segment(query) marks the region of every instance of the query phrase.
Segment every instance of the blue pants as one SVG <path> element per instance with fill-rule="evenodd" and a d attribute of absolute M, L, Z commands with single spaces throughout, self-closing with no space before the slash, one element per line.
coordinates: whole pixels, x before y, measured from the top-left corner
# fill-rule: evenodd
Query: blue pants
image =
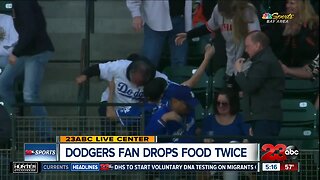
<path fill-rule="evenodd" d="M 253 132 L 253 137 L 262 138 L 257 140 L 260 144 L 261 146 L 264 144 L 269 143 L 275 145 L 276 143 L 277 142 L 273 139 L 263 139 L 263 137 L 274 136 L 274 137 L 278 136 L 281 128 L 281 123 L 280 121 L 272 120 L 254 120 L 256 121 L 252 121 L 251 124 Z"/>
<path fill-rule="evenodd" d="M 41 82 L 43 78 L 45 67 L 51 57 L 52 57 L 53 53 L 49 51 L 47 51 L 31 56 L 22 56 L 17 59 L 16 64 L 12 65 L 11 64 L 7 64 L 3 72 L 0 77 L 0 95 L 7 103 L 12 105 L 16 102 L 14 88 L 14 82 L 16 77 L 24 73 L 23 96 L 24 102 L 29 103 L 41 103 L 40 97 L 39 97 Z M 37 131 L 40 131 L 43 135 L 50 132 L 47 131 L 52 131 L 50 123 L 46 120 L 39 118 L 35 122 L 35 126 L 38 128 Z M 42 117 L 47 116 L 47 112 L 45 106 L 31 106 L 31 112 L 33 116 L 37 116 Z"/>
<path fill-rule="evenodd" d="M 175 39 L 177 34 L 180 33 L 185 32 L 185 18 L 182 16 L 178 16 L 173 18 L 172 17 L 172 21 L 173 29 L 169 31 L 155 31 L 150 28 L 146 23 L 144 26 L 144 36 L 143 51 L 143 55 L 147 57 L 154 65 L 158 66 L 160 58 L 161 58 L 162 50 L 165 40 L 168 40 L 170 50 L 171 58 L 171 65 L 174 66 L 181 66 L 186 64 L 187 57 L 188 45 L 187 41 L 186 41 L 180 46 L 176 46 L 175 43 Z"/>
<path fill-rule="evenodd" d="M 263 139 L 264 136 L 265 137 L 272 136 L 277 137 L 279 134 L 281 127 L 281 123 L 280 121 L 272 120 L 254 120 L 256 121 L 252 121 L 251 124 L 253 132 L 253 137 L 262 138 L 262 139 L 258 139 L 257 142 L 260 143 L 260 147 L 264 144 L 271 144 L 275 145 L 277 144 L 276 140 L 272 139 Z M 269 173 L 271 172 L 261 172 L 259 175 L 258 180 L 278 180 L 279 173 L 277 172 Z"/>

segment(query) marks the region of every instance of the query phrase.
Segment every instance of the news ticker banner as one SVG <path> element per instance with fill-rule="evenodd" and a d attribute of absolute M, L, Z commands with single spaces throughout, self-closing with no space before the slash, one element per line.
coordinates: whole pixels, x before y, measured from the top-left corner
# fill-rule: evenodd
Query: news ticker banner
<path fill-rule="evenodd" d="M 98 161 L 109 162 L 257 162 L 260 160 L 259 145 L 254 143 L 142 143 L 80 143 L 63 143 L 57 144 L 51 143 L 47 144 L 25 143 L 25 150 L 24 161 L 53 161 L 76 162 L 100 162 Z"/>
<path fill-rule="evenodd" d="M 29 173 L 52 172 L 96 172 L 119 171 L 233 171 L 260 172 L 260 170 L 270 172 L 286 172 L 299 172 L 300 170 L 299 163 L 263 163 L 260 169 L 260 163 L 255 163 L 251 162 L 243 163 L 234 162 L 224 163 L 112 163 L 90 162 L 72 162 L 68 163 L 64 162 L 12 162 L 10 167 L 11 173 Z"/>
<path fill-rule="evenodd" d="M 90 162 L 72 162 L 68 163 L 64 162 L 17 162 L 12 162 L 10 169 L 12 173 L 29 173 L 52 172 L 95 172 L 118 171 L 246 171 L 259 172 L 260 168 L 259 163 L 251 163 L 253 162 L 245 163 L 237 163 L 232 162 L 226 163 L 112 163 Z"/>

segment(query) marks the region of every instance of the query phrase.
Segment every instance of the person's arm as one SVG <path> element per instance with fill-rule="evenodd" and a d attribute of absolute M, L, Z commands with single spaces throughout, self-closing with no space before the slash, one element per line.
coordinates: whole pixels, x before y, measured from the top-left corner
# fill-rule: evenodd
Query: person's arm
<path fill-rule="evenodd" d="M 180 121 L 181 120 L 181 116 L 179 116 L 176 112 L 172 111 L 164 113 L 162 110 L 161 110 L 152 116 L 151 121 L 150 121 L 145 129 L 145 135 L 161 135 L 166 133 L 167 129 L 167 122 L 172 120 L 176 121 Z"/>
<path fill-rule="evenodd" d="M 89 78 L 93 77 L 94 76 L 99 76 L 101 80 L 111 81 L 115 74 L 120 73 L 131 63 L 131 61 L 125 60 L 117 60 L 115 61 L 109 61 L 105 63 L 96 64 L 91 66 L 83 71 L 80 76 L 77 77 L 76 80 L 77 83 L 80 84 L 84 82 Z"/>
<path fill-rule="evenodd" d="M 298 78 L 309 79 L 313 77 L 313 75 L 311 70 L 308 65 L 306 65 L 303 67 L 288 67 L 284 64 L 281 63 L 282 68 L 285 74 L 291 76 Z"/>
<path fill-rule="evenodd" d="M 18 42 L 14 48 L 12 54 L 18 57 L 22 55 L 20 54 L 27 49 L 36 35 L 37 31 L 37 24 L 35 16 L 37 15 L 34 9 L 37 5 L 36 1 L 14 1 L 13 4 L 13 8 L 15 12 L 17 21 L 19 22 L 19 26 L 21 30 L 20 32 L 19 30 L 19 38 Z"/>
<path fill-rule="evenodd" d="M 132 24 L 132 25 L 136 32 L 137 31 L 141 31 L 143 23 L 140 10 L 142 2 L 141 0 L 126 0 L 126 4 L 130 12 L 133 19 Z"/>
<path fill-rule="evenodd" d="M 211 17 L 206 24 L 193 29 L 185 33 L 178 33 L 176 38 L 175 41 L 176 45 L 182 45 L 184 41 L 188 38 L 188 39 L 201 36 L 207 34 L 208 34 L 218 29 L 219 29 L 219 24 L 218 24 L 216 19 L 219 14 L 217 6 L 216 5 L 213 11 Z"/>
<path fill-rule="evenodd" d="M 212 56 L 214 55 L 215 51 L 215 49 L 213 45 L 207 44 L 205 48 L 205 52 L 204 59 L 199 67 L 195 73 L 196 74 L 193 74 L 191 78 L 181 84 L 187 86 L 193 88 L 197 83 L 201 77 L 204 73 L 206 68 L 208 65 L 210 61 Z"/>
<path fill-rule="evenodd" d="M 112 81 L 109 82 L 108 86 L 109 90 L 108 103 L 112 103 L 114 102 L 115 88 L 115 84 L 114 79 L 113 77 Z M 106 114 L 108 118 L 112 118 L 113 119 L 117 117 L 116 113 L 115 112 L 115 107 L 113 106 L 107 105 L 106 110 L 107 113 Z"/>
<path fill-rule="evenodd" d="M 84 82 L 89 78 L 93 77 L 94 76 L 100 76 L 100 73 L 99 64 L 94 64 L 96 65 L 93 65 L 85 69 L 76 79 L 76 83 L 79 84 L 83 83 Z"/>

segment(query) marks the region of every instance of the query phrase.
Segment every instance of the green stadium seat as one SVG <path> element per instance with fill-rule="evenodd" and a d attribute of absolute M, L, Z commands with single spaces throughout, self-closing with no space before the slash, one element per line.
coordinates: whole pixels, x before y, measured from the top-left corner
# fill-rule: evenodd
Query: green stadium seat
<path fill-rule="evenodd" d="M 202 123 L 204 116 L 204 110 L 201 104 L 200 104 L 196 106 L 195 109 L 195 121 L 198 122 Z"/>
<path fill-rule="evenodd" d="M 293 145 L 298 147 L 298 149 L 317 149 L 319 146 L 318 142 L 319 140 L 318 136 L 319 137 L 314 128 L 302 127 L 282 127 L 279 134 L 280 139 L 283 138 L 283 140 L 279 140 L 278 143 L 282 143 L 288 145 Z"/>
<path fill-rule="evenodd" d="M 319 91 L 319 79 L 313 80 L 297 79 L 291 78 L 287 78 L 285 81 L 285 88 L 284 97 L 286 98 L 290 98 L 297 99 L 295 98 L 303 99 L 307 99 L 313 102 L 316 96 Z"/>
<path fill-rule="evenodd" d="M 317 119 L 317 112 L 314 106 L 311 102 L 307 100 L 297 99 L 283 99 L 281 103 L 281 104 L 283 111 L 283 123 L 282 121 L 283 126 L 289 126 L 287 127 L 294 126 L 301 126 L 301 125 L 305 126 L 309 126 L 315 128 Z"/>
<path fill-rule="evenodd" d="M 5 14 L 11 15 L 12 13 L 12 1 L 8 0 L 1 0 L 0 3 L 0 13 Z"/>
<path fill-rule="evenodd" d="M 317 115 L 316 110 L 314 106 L 311 102 L 307 100 L 297 99 L 284 99 L 281 103 L 283 111 L 283 116 L 282 127 L 279 134 L 280 138 L 284 138 L 285 139 L 278 142 L 286 144 L 291 144 L 296 146 L 300 149 L 314 149 L 318 147 L 318 143 L 319 137 L 316 131 Z"/>
<path fill-rule="evenodd" d="M 217 71 L 216 72 L 213 77 L 213 86 L 215 90 L 219 90 L 225 87 L 225 68 L 221 68 Z"/>
<path fill-rule="evenodd" d="M 203 36 L 194 38 L 188 40 L 188 65 L 199 66 L 201 63 L 204 56 L 204 52 L 206 44 L 208 43 L 208 39 L 210 39 L 206 36 Z"/>

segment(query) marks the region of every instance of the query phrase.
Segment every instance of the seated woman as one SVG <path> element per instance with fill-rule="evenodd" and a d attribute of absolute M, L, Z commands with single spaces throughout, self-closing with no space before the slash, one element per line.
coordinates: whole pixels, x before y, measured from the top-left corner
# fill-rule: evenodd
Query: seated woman
<path fill-rule="evenodd" d="M 249 124 L 245 123 L 243 118 L 239 112 L 240 108 L 239 96 L 237 92 L 231 88 L 227 88 L 221 90 L 214 99 L 214 115 L 210 115 L 203 120 L 202 134 L 206 136 L 211 136 L 204 139 L 204 142 L 210 143 L 214 142 L 217 143 L 240 142 L 247 142 L 249 140 L 230 136 L 247 136 L 252 135 L 252 131 Z M 224 179 L 229 179 L 231 180 L 238 179 L 238 172 L 229 172 L 225 171 L 223 174 Z M 207 172 L 203 174 L 204 178 L 209 178 L 210 174 L 215 176 L 219 176 L 213 172 Z"/>
<path fill-rule="evenodd" d="M 239 112 L 240 108 L 239 98 L 238 93 L 229 88 L 220 91 L 215 98 L 214 103 L 214 115 L 210 115 L 206 118 L 205 118 L 203 123 L 202 134 L 208 136 L 212 136 L 212 138 L 207 138 L 203 141 L 208 142 L 217 142 L 222 143 L 238 141 L 236 142 L 244 141 L 248 141 L 240 138 L 222 137 L 225 136 L 247 136 L 252 135 L 250 125 L 245 123 L 243 117 Z M 215 135 L 218 138 L 214 138 Z"/>

